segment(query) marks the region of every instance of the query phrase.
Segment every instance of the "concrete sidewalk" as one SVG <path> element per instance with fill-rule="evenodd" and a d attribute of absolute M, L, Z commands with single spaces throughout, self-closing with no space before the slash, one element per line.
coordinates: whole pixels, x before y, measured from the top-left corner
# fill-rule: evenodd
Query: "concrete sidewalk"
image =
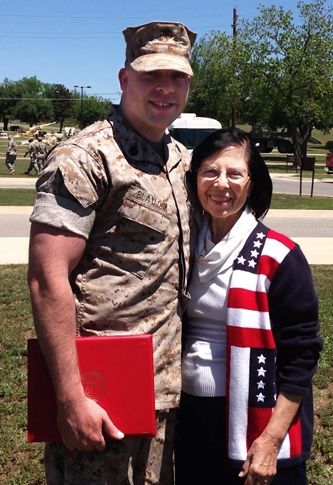
<path fill-rule="evenodd" d="M 299 244 L 303 251 L 307 259 L 310 264 L 333 265 L 333 238 L 292 238 L 295 242 Z M 29 237 L 7 237 L 3 238 L 0 238 L 0 265 L 13 264 L 27 264 L 28 260 L 28 255 Z"/>
<path fill-rule="evenodd" d="M 333 237 L 292 237 L 293 240 L 300 245 L 309 263 L 314 264 L 333 265 Z M 29 237 L 0 237 L 0 264 L 26 264 L 28 261 L 28 255 Z M 314 217 L 319 218 L 323 217 L 331 219 L 333 225 L 333 211 L 318 211 L 296 210 L 272 210 L 269 211 L 269 218 L 297 218 Z M 23 214 L 30 215 L 32 211 L 32 207 L 28 206 L 14 207 L 8 207 L 2 206 L 0 209 L 0 214 Z"/>
<path fill-rule="evenodd" d="M 35 188 L 36 180 L 37 182 L 37 177 L 33 176 L 27 176 L 24 178 L 25 177 L 20 178 L 6 177 L 0 177 L 0 188 Z"/>

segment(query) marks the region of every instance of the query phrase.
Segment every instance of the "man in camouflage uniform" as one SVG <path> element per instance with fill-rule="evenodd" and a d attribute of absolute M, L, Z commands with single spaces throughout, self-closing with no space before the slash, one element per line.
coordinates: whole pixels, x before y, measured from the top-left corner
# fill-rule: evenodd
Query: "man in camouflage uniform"
<path fill-rule="evenodd" d="M 5 163 L 10 172 L 11 175 L 15 173 L 15 163 L 17 155 L 17 145 L 13 138 L 13 136 L 9 135 L 8 136 L 8 144 L 7 148 L 6 155 Z"/>
<path fill-rule="evenodd" d="M 27 171 L 23 173 L 29 175 L 33 168 L 35 169 L 35 174 L 39 174 L 39 169 L 37 164 L 36 153 L 36 149 L 35 145 L 36 145 L 32 137 L 27 140 L 29 141 L 29 145 L 27 150 L 25 154 L 24 155 L 24 159 L 29 153 L 30 159 L 30 163 Z"/>
<path fill-rule="evenodd" d="M 47 154 L 47 147 L 43 140 L 41 136 L 40 135 L 37 139 L 37 143 L 35 145 L 35 155 L 37 163 L 38 169 L 39 174 L 43 168 Z"/>
<path fill-rule="evenodd" d="M 124 34 L 127 45 L 125 66 L 119 73 L 122 96 L 120 106 L 113 106 L 106 120 L 94 124 L 58 146 L 50 153 L 37 184 L 38 196 L 31 219 L 32 224 L 30 250 L 29 280 L 36 331 L 51 375 L 58 403 L 58 427 L 64 443 L 47 444 L 45 458 L 48 485 L 64 484 L 152 484 L 169 485 L 173 484 L 172 451 L 176 408 L 178 404 L 180 388 L 180 362 L 181 316 L 188 298 L 186 290 L 190 251 L 194 246 L 195 231 L 190 231 L 191 209 L 184 183 L 184 177 L 188 161 L 186 149 L 170 137 L 165 128 L 184 110 L 192 73 L 189 58 L 196 35 L 180 23 L 153 22 L 141 26 L 125 29 Z M 76 358 L 75 335 L 153 334 L 157 423 L 157 439 L 125 439 L 102 408 L 84 395 Z"/>

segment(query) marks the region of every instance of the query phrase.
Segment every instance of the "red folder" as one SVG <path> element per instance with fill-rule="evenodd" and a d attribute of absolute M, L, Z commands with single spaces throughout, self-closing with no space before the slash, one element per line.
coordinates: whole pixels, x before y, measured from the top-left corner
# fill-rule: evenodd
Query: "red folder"
<path fill-rule="evenodd" d="M 94 400 L 107 411 L 114 424 L 128 437 L 151 437 L 156 435 L 156 423 L 154 385 L 153 350 L 151 335 L 132 335 L 128 336 L 77 337 L 76 342 L 82 382 L 87 396 Z M 57 406 L 54 392 L 50 377 L 37 339 L 28 339 L 28 442 L 62 441 L 56 424 Z"/>

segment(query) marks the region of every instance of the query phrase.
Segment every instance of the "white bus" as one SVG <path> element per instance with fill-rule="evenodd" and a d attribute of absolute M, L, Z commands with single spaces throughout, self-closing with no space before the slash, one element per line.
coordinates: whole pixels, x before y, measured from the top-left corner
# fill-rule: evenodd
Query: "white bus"
<path fill-rule="evenodd" d="M 198 117 L 193 113 L 183 113 L 168 127 L 169 131 L 172 137 L 179 141 L 187 148 L 191 150 L 201 141 L 212 132 L 223 127 L 216 119 L 202 117 Z"/>

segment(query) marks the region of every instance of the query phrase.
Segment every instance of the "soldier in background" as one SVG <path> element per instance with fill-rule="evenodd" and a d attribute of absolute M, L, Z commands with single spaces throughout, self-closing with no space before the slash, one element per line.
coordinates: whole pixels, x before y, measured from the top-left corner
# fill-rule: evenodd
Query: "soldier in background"
<path fill-rule="evenodd" d="M 33 168 L 35 169 L 35 174 L 37 175 L 39 174 L 39 170 L 36 157 L 36 143 L 35 143 L 33 138 L 32 137 L 28 139 L 29 143 L 28 149 L 24 155 L 24 159 L 29 153 L 30 159 L 30 163 L 27 171 L 23 173 L 29 175 Z"/>
<path fill-rule="evenodd" d="M 30 220 L 32 224 L 29 255 L 29 282 L 35 326 L 39 342 L 51 375 L 58 406 L 58 427 L 63 443 L 47 443 L 45 450 L 45 467 L 48 484 L 95 485 L 121 485 L 128 484 L 173 485 L 173 442 L 176 414 L 180 394 L 181 318 L 188 300 L 187 283 L 191 247 L 195 238 L 195 229 L 188 195 L 184 182 L 189 160 L 186 148 L 171 138 L 166 128 L 182 113 L 186 104 L 191 77 L 190 54 L 196 35 L 180 23 L 152 22 L 136 27 L 129 27 L 123 32 L 127 46 L 125 67 L 120 70 L 119 77 L 122 94 L 120 106 L 113 105 L 106 120 L 97 122 L 55 147 L 50 153 L 37 184 L 38 197 Z M 76 335 L 152 334 L 154 345 L 155 378 L 156 438 L 123 439 L 124 435 L 100 406 L 85 395 L 78 366 L 75 339 Z"/>
<path fill-rule="evenodd" d="M 11 175 L 15 173 L 15 163 L 17 155 L 17 145 L 15 141 L 14 140 L 12 135 L 8 135 L 8 144 L 7 148 L 6 155 L 5 163 L 10 172 Z"/>
<path fill-rule="evenodd" d="M 47 152 L 48 150 L 46 144 L 43 142 L 42 137 L 39 136 L 37 139 L 38 140 L 36 144 L 35 145 L 35 154 L 38 167 L 38 172 L 40 173 L 43 168 L 47 156 Z"/>

